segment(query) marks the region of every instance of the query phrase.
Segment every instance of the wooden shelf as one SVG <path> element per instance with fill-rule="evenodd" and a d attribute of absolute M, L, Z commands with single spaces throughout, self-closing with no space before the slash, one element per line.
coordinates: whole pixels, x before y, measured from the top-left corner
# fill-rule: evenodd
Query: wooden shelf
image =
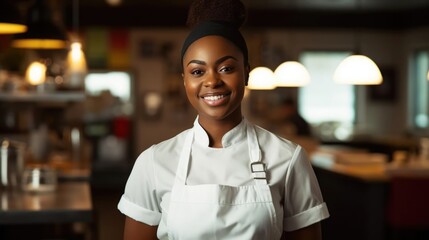
<path fill-rule="evenodd" d="M 70 92 L 58 92 L 46 93 L 28 92 L 6 93 L 0 93 L 0 101 L 19 102 L 72 102 L 83 101 L 85 98 L 85 93 L 81 91 L 72 91 Z"/>

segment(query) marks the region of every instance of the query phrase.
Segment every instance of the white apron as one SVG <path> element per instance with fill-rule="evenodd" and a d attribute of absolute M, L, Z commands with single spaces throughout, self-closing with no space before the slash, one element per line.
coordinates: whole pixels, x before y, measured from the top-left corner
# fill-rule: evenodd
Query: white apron
<path fill-rule="evenodd" d="M 174 184 L 172 188 L 169 210 L 167 218 L 167 226 L 169 239 L 196 240 L 225 240 L 234 239 L 245 240 L 249 239 L 260 240 L 271 240 L 280 239 L 282 232 L 276 225 L 276 215 L 269 186 L 266 179 L 265 166 L 261 161 L 261 153 L 254 127 L 246 123 L 248 145 L 250 158 L 249 169 L 255 180 L 255 185 L 234 187 L 214 184 L 186 185 L 186 181 L 192 144 L 194 137 L 194 129 L 190 130 L 186 138 L 179 162 Z"/>

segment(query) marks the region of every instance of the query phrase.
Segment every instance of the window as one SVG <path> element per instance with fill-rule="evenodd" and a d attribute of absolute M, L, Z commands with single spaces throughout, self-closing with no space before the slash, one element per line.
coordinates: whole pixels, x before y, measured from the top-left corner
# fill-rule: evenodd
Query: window
<path fill-rule="evenodd" d="M 122 101 L 126 102 L 131 100 L 131 77 L 130 73 L 126 72 L 116 71 L 110 72 L 92 72 L 88 73 L 85 79 L 85 89 L 88 94 L 93 95 L 99 95 L 103 91 L 108 90 L 114 96 L 119 97 Z"/>
<path fill-rule="evenodd" d="M 335 83 L 332 78 L 335 70 L 339 63 L 351 53 L 347 52 L 304 52 L 301 56 L 300 61 L 308 70 L 311 76 L 311 83 L 308 85 L 299 89 L 299 99 L 300 111 L 306 119 L 313 124 L 317 124 L 328 121 L 333 122 L 353 123 L 355 118 L 355 93 L 353 85 L 344 85 Z"/>
<path fill-rule="evenodd" d="M 331 126 L 329 134 L 333 134 L 337 138 L 345 138 L 351 134 L 351 129 L 355 120 L 355 87 L 352 85 L 344 85 L 333 82 L 333 75 L 336 68 L 343 59 L 351 54 L 347 51 L 306 51 L 301 54 L 300 61 L 307 69 L 311 76 L 311 82 L 307 86 L 299 88 L 298 93 L 299 110 L 303 117 L 314 126 L 318 126 L 330 124 Z M 341 132 L 343 133 L 341 137 Z"/>
<path fill-rule="evenodd" d="M 414 130 L 421 132 L 429 127 L 429 82 L 427 78 L 429 62 L 429 51 L 425 50 L 419 50 L 414 54 L 413 58 L 413 62 L 412 79 L 410 88 L 411 92 L 410 97 L 412 109 L 411 117 L 412 119 L 411 124 Z"/>

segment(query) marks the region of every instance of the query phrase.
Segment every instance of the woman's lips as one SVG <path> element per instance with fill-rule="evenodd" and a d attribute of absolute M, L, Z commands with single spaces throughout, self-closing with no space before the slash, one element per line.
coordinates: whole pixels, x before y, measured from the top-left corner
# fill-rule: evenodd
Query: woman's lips
<path fill-rule="evenodd" d="M 206 96 L 202 97 L 203 101 L 207 104 L 211 106 L 218 106 L 224 103 L 226 100 L 227 95 L 223 94 L 219 94 L 221 95 L 214 95 Z"/>

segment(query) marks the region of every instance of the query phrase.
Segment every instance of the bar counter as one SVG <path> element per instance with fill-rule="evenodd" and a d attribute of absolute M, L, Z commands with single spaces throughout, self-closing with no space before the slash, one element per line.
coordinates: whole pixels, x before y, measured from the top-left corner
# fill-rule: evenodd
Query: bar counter
<path fill-rule="evenodd" d="M 387 214 L 390 197 L 389 193 L 392 187 L 392 181 L 398 176 L 405 176 L 413 178 L 429 178 L 429 164 L 413 164 L 395 165 L 387 162 L 379 161 L 371 161 L 357 158 L 352 160 L 355 156 L 369 156 L 372 154 L 356 152 L 341 155 L 343 156 L 350 156 L 350 159 L 341 159 L 328 155 L 321 154 L 316 152 L 312 159 L 312 164 L 318 180 L 325 201 L 326 201 L 331 217 L 322 223 L 323 229 L 323 238 L 331 240 L 343 239 L 354 240 L 385 240 L 390 239 L 391 229 L 389 226 Z"/>

